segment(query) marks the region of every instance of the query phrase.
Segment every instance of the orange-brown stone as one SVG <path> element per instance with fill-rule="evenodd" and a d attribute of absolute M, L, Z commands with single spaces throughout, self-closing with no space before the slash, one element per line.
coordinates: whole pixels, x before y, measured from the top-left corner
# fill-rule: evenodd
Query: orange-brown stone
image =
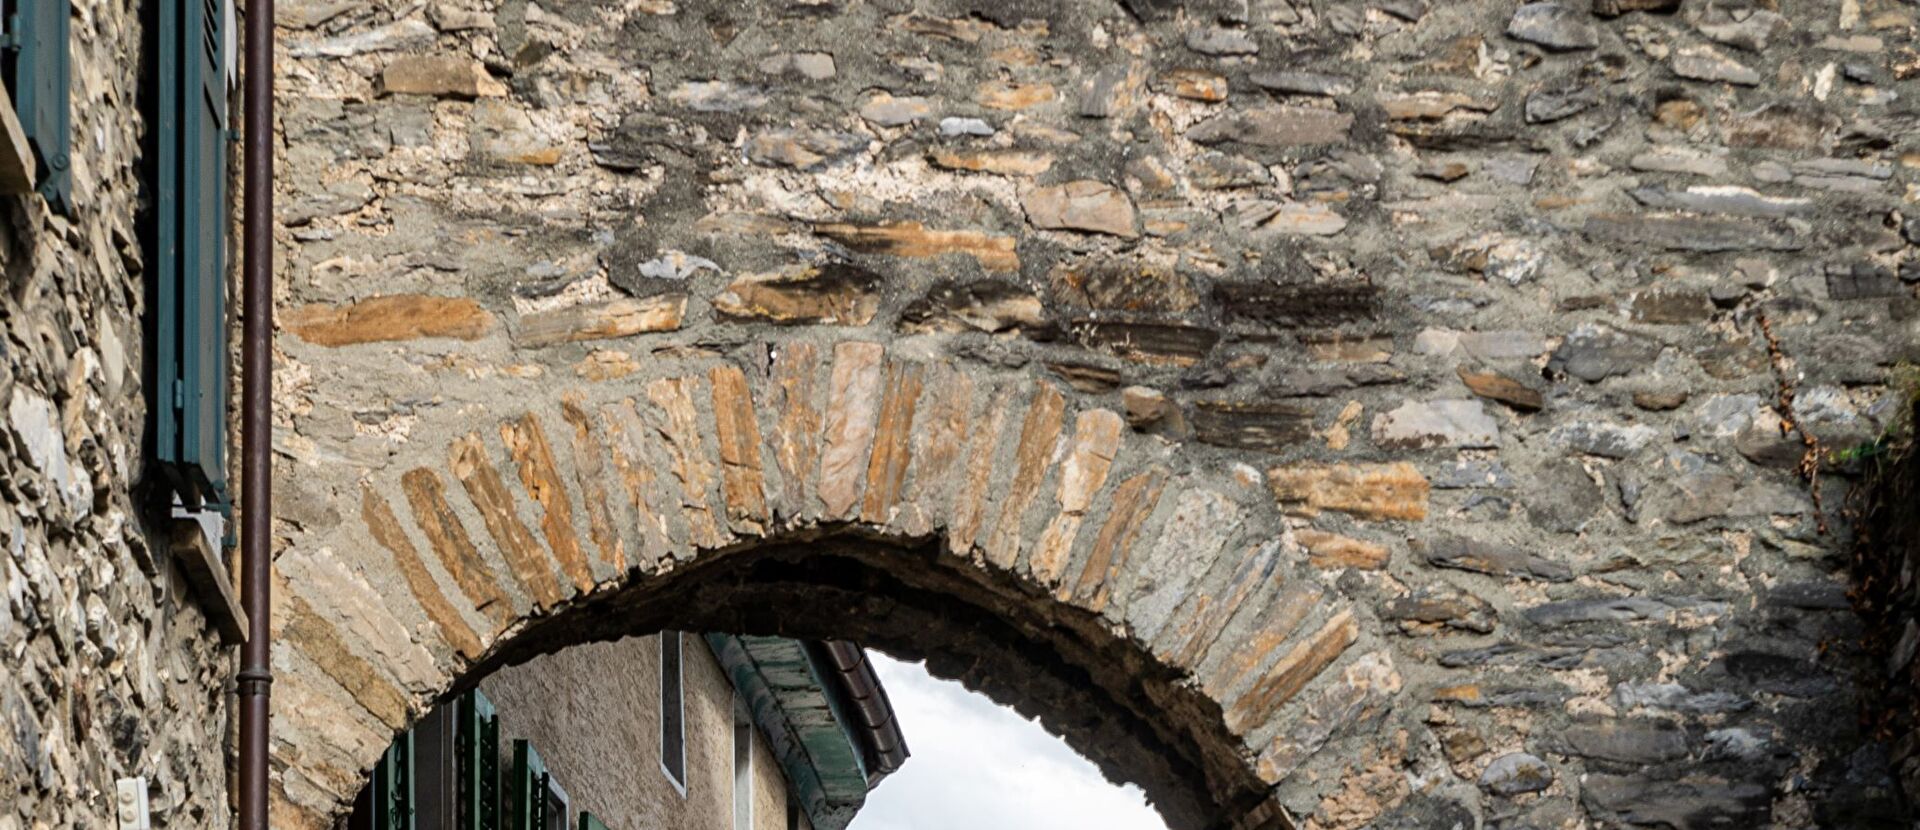
<path fill-rule="evenodd" d="M 476 609 L 495 621 L 496 630 L 506 627 L 513 615 L 511 603 L 496 581 L 496 576 L 482 557 L 448 501 L 443 483 L 437 474 L 426 468 L 416 468 L 401 476 L 402 488 L 418 524 L 442 565 Z"/>
<path fill-rule="evenodd" d="M 1155 468 L 1131 477 L 1118 486 L 1112 498 L 1106 521 L 1092 546 L 1071 593 L 1073 601 L 1095 612 L 1104 610 L 1109 600 L 1113 580 L 1127 565 L 1133 547 L 1162 494 L 1167 477 L 1166 470 Z M 1068 585 L 1064 580 L 1056 592 L 1056 597 L 1064 601 L 1068 598 Z"/>
<path fill-rule="evenodd" d="M 884 349 L 880 344 L 864 342 L 844 342 L 836 345 L 829 390 L 829 403 L 825 416 L 818 488 L 818 493 L 826 518 L 833 519 L 848 517 L 859 498 L 870 449 L 874 437 L 882 391 Z"/>
<path fill-rule="evenodd" d="M 1544 407 L 1544 397 L 1541 392 L 1510 377 L 1495 371 L 1472 371 L 1463 366 L 1456 370 L 1461 380 L 1475 395 L 1506 404 L 1517 410 L 1528 412 L 1537 411 Z"/>
<path fill-rule="evenodd" d="M 273 632 L 276 638 L 307 656 L 317 667 L 350 693 L 369 713 L 392 729 L 398 730 L 407 726 L 407 702 L 398 689 L 379 674 L 369 662 L 350 651 L 341 640 L 337 630 L 314 613 L 301 597 L 290 590 L 276 590 L 276 612 L 284 616 L 284 622 Z"/>
<path fill-rule="evenodd" d="M 1235 648 L 1202 679 L 1202 689 L 1210 699 L 1222 700 L 1263 664 L 1267 657 L 1284 644 L 1322 599 L 1322 593 L 1316 586 L 1297 584 L 1277 594 L 1269 600 L 1253 633 Z"/>
<path fill-rule="evenodd" d="M 1430 484 L 1410 463 L 1396 462 L 1388 464 L 1303 465 L 1279 467 L 1269 470 L 1269 487 L 1282 509 L 1290 513 L 1312 517 L 1324 510 L 1343 512 L 1361 519 L 1380 520 L 1389 519 L 1424 520 L 1427 514 Z"/>
<path fill-rule="evenodd" d="M 514 334 L 515 343 L 522 347 L 535 348 L 570 342 L 626 337 L 642 333 L 672 331 L 681 326 L 687 300 L 686 294 L 665 294 L 646 298 L 622 298 L 605 302 L 578 305 L 523 315 L 519 318 Z"/>
<path fill-rule="evenodd" d="M 1005 149 L 961 149 L 941 147 L 931 151 L 928 157 L 934 166 L 945 169 L 988 173 L 1000 175 L 1029 177 L 1041 174 L 1051 168 L 1055 160 L 1052 154 L 1029 150 Z"/>
<path fill-rule="evenodd" d="M 984 83 L 979 87 L 976 99 L 982 106 L 992 109 L 1014 111 L 1026 109 L 1054 100 L 1057 96 L 1055 87 L 1045 83 L 1026 84 L 995 80 Z"/>
<path fill-rule="evenodd" d="M 1156 640 L 1155 652 L 1172 665 L 1192 668 L 1197 666 L 1208 649 L 1247 600 L 1270 584 L 1277 585 L 1281 580 L 1277 571 L 1279 547 L 1270 545 L 1255 545 L 1243 554 L 1222 591 L 1196 591 L 1176 614 L 1174 619 Z"/>
<path fill-rule="evenodd" d="M 1243 735 L 1278 710 L 1341 655 L 1358 637 L 1358 627 L 1351 611 L 1343 608 L 1306 640 L 1299 643 L 1270 668 L 1258 683 L 1227 708 L 1227 726 L 1233 733 Z"/>
<path fill-rule="evenodd" d="M 594 581 L 573 522 L 572 502 L 560 477 L 550 444 L 538 420 L 530 413 L 517 419 L 501 423 L 500 430 L 501 438 L 517 466 L 520 480 L 530 499 L 542 509 L 541 527 L 562 569 L 573 581 L 575 588 L 582 593 L 591 590 Z"/>
<path fill-rule="evenodd" d="M 1058 389 L 1048 384 L 1040 384 L 1033 397 L 1024 420 L 1014 460 L 1015 470 L 1002 502 L 998 522 L 984 548 L 987 561 L 1000 568 L 1010 568 L 1019 558 L 1024 518 L 1044 479 L 1063 425 L 1065 398 Z"/>
<path fill-rule="evenodd" d="M 1031 557 L 1031 570 L 1035 579 L 1045 586 L 1056 586 L 1068 563 L 1078 531 L 1097 494 L 1103 486 L 1119 451 L 1125 422 L 1118 414 L 1108 410 L 1088 410 L 1077 417 L 1071 448 L 1062 468 L 1058 496 L 1060 512 L 1050 523 Z"/>
<path fill-rule="evenodd" d="M 773 442 L 773 454 L 784 484 L 782 488 L 783 513 L 789 517 L 800 515 L 810 503 L 811 479 L 817 465 L 821 420 L 815 397 L 818 350 L 812 343 L 794 342 L 781 347 L 774 357 L 772 368 L 775 399 L 772 403 L 778 413 L 777 427 L 770 437 Z"/>
<path fill-rule="evenodd" d="M 888 365 L 885 395 L 880 407 L 876 432 L 867 468 L 866 489 L 861 511 L 861 520 L 875 524 L 887 524 L 900 500 L 911 458 L 912 427 L 925 371 L 924 364 L 895 360 Z"/>
<path fill-rule="evenodd" d="M 581 489 L 583 508 L 588 518 L 589 534 L 599 552 L 601 561 L 617 572 L 624 572 L 627 560 L 623 540 L 615 527 L 612 509 L 613 501 L 606 484 L 606 459 L 611 453 L 584 406 L 584 402 L 578 393 L 569 393 L 561 399 L 561 415 L 571 428 L 575 478 Z"/>
<path fill-rule="evenodd" d="M 512 495 L 487 456 L 486 446 L 478 434 L 469 434 L 453 442 L 449 448 L 449 466 L 455 478 L 460 480 L 510 569 L 540 607 L 549 607 L 559 602 L 562 596 L 559 583 L 543 550 L 518 515 Z"/>
<path fill-rule="evenodd" d="M 1296 530 L 1293 538 L 1309 551 L 1309 563 L 1315 567 L 1325 569 L 1352 568 L 1366 570 L 1379 570 L 1387 564 L 1391 552 L 1384 546 L 1337 534 L 1311 529 Z"/>
<path fill-rule="evenodd" d="M 1012 236 L 993 235 L 975 231 L 934 231 L 917 222 L 896 222 L 870 226 L 826 222 L 812 227 L 814 232 L 832 239 L 857 252 L 917 258 L 927 258 L 953 253 L 971 256 L 989 271 L 1010 272 L 1020 269 L 1015 240 Z"/>
<path fill-rule="evenodd" d="M 702 443 L 694 399 L 689 387 L 698 383 L 697 378 L 670 378 L 653 381 L 646 388 L 647 397 L 664 413 L 665 420 L 654 429 L 667 448 L 671 459 L 670 470 L 680 486 L 680 505 L 686 517 L 692 542 L 699 547 L 717 547 L 725 542 L 725 536 L 714 515 L 707 497 L 713 478 Z"/>
<path fill-rule="evenodd" d="M 327 347 L 439 337 L 473 340 L 486 334 L 492 325 L 493 316 L 471 299 L 405 294 L 379 297 L 342 305 L 310 304 L 281 313 L 279 322 L 290 332 L 305 341 Z"/>
<path fill-rule="evenodd" d="M 764 486 L 764 476 L 760 454 L 761 442 L 758 422 L 744 372 L 735 366 L 718 366 L 709 371 L 722 476 L 722 490 L 729 520 L 740 530 L 753 533 L 763 533 L 768 514 Z"/>
<path fill-rule="evenodd" d="M 369 487 L 363 488 L 362 518 L 374 539 L 388 551 L 413 596 L 453 649 L 469 660 L 476 659 L 483 651 L 478 637 L 441 592 L 424 566 L 396 516 L 383 498 Z"/>
<path fill-rule="evenodd" d="M 975 545 L 981 528 L 985 521 L 986 508 L 991 496 L 991 487 L 999 438 L 1006 427 L 1008 410 L 1012 407 L 1013 390 L 1004 387 L 993 391 L 986 405 L 987 421 L 968 437 L 964 475 L 960 487 L 955 493 L 948 533 L 950 551 L 962 555 L 968 555 Z"/>
<path fill-rule="evenodd" d="M 951 492 L 961 454 L 967 443 L 974 389 L 972 378 L 950 364 L 940 363 L 932 367 L 928 398 L 923 411 L 916 415 L 915 433 L 909 464 L 910 475 L 906 500 L 914 508 L 903 524 L 903 531 L 919 537 L 931 532 L 936 506 Z"/>

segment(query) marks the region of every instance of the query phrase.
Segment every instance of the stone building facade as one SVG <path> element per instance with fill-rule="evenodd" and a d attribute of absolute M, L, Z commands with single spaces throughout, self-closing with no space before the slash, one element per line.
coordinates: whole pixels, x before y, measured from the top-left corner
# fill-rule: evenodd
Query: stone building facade
<path fill-rule="evenodd" d="M 0 305 L 0 406 L 6 414 L 0 445 L 0 611 L 0 828 L 115 827 L 119 780 L 143 779 L 155 827 L 224 827 L 231 821 L 228 776 L 233 663 L 216 626 L 169 549 L 168 527 L 152 504 L 146 441 L 149 429 L 145 287 L 155 259 L 142 243 L 141 218 L 152 197 L 142 167 L 150 122 L 139 102 L 148 85 L 143 22 L 134 3 L 79 0 L 70 19 L 71 209 L 61 212 L 40 195 L 0 195 L 0 269 L 7 277 Z M 0 50 L 0 61 L 12 73 L 13 46 Z"/>
<path fill-rule="evenodd" d="M 585 642 L 678 627 L 862 640 L 914 657 L 1037 716 L 1117 777 L 1138 781 L 1179 827 L 1896 827 L 1909 821 L 1894 781 L 1918 761 L 1860 726 L 1865 673 L 1883 671 L 1848 604 L 1847 449 L 1874 440 L 1904 406 L 1888 372 L 1916 356 L 1919 10 L 1903 0 L 1112 0 L 876 0 L 742 4 L 688 0 L 443 0 L 409 5 L 292 0 L 281 3 L 277 543 L 276 823 L 328 827 L 393 734 L 444 694 L 498 666 Z M 113 776 L 151 773 L 173 823 L 220 825 L 224 784 L 206 730 L 223 719 L 224 662 L 133 507 L 142 405 L 139 365 L 136 17 L 121 3 L 76 3 L 76 216 L 52 216 L 33 198 L 8 202 L 9 542 L 5 768 L 17 825 L 49 815 L 103 816 Z"/>
<path fill-rule="evenodd" d="M 576 646 L 492 673 L 467 695 L 478 694 L 494 723 L 504 814 L 516 811 L 519 743 L 524 740 L 550 781 L 534 785 L 566 799 L 566 807 L 555 811 L 551 826 L 587 827 L 583 813 L 607 830 L 654 828 L 665 830 L 845 830 L 869 791 L 905 760 L 905 742 L 864 659 L 852 668 L 878 694 L 878 709 L 887 717 L 872 730 L 844 699 L 846 677 L 825 655 L 826 646 L 779 639 L 670 633 Z M 458 781 L 473 773 L 461 766 L 463 717 L 451 699 L 435 709 L 436 729 L 413 728 L 403 758 L 404 811 L 421 830 L 492 826 L 468 817 Z M 386 827 L 374 802 L 395 797 L 392 783 L 377 776 L 357 800 L 347 829 Z"/>

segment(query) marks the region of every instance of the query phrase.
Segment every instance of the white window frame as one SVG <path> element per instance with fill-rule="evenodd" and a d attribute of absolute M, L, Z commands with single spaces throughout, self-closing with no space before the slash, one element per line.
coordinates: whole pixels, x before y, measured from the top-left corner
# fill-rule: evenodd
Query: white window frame
<path fill-rule="evenodd" d="M 683 799 L 687 796 L 688 788 L 684 778 L 689 777 L 686 759 L 686 722 L 684 660 L 685 646 L 682 632 L 668 631 L 661 634 L 659 646 L 660 656 L 660 686 L 663 708 L 660 714 L 661 733 L 658 756 L 660 770 Z M 674 697 L 680 710 L 677 720 L 680 732 L 679 742 L 681 777 L 676 777 L 666 758 L 666 734 L 667 714 L 664 709 L 667 658 L 666 637 L 675 637 L 677 647 L 675 651 L 677 664 L 674 674 L 679 686 Z"/>
<path fill-rule="evenodd" d="M 754 785 L 753 751 L 755 726 L 745 699 L 736 690 L 733 696 L 732 719 L 733 754 L 733 830 L 753 830 Z M 743 732 L 747 742 L 744 748 L 739 744 Z M 745 761 L 744 768 L 741 762 L 743 756 Z"/>

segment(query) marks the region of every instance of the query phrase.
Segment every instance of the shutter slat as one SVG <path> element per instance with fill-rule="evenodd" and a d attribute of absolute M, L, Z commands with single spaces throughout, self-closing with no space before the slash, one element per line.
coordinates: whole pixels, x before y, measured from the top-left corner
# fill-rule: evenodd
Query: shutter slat
<path fill-rule="evenodd" d="M 500 815 L 499 724 L 497 715 L 486 697 L 476 690 L 459 697 L 456 745 L 459 757 L 457 774 L 460 807 L 459 830 L 502 830 Z"/>

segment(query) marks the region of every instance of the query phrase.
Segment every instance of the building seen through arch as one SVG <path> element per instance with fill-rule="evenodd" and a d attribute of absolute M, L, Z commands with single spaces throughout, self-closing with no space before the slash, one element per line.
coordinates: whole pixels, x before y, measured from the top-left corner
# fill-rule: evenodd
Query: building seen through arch
<path fill-rule="evenodd" d="M 346 830 L 594 830 L 616 827 L 757 830 L 845 830 L 870 791 L 907 759 L 907 748 L 884 691 L 859 647 L 846 643 L 672 632 L 578 645 L 494 673 L 428 712 L 389 747 L 354 802 Z"/>

